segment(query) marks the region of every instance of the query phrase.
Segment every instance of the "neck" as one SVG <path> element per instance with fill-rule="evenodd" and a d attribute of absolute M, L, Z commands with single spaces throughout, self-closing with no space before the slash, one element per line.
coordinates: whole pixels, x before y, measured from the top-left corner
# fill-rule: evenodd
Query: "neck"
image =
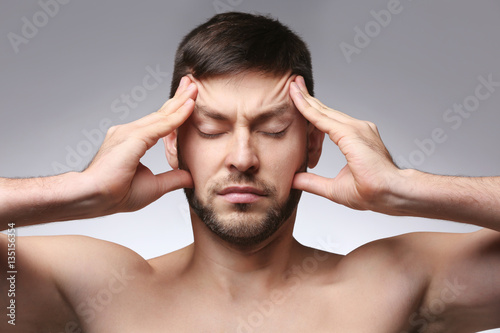
<path fill-rule="evenodd" d="M 228 291 L 233 295 L 237 292 L 240 286 L 245 286 L 245 290 L 249 292 L 248 285 L 271 289 L 279 285 L 299 256 L 298 254 L 303 247 L 292 236 L 295 219 L 295 212 L 289 218 L 275 234 L 262 243 L 244 247 L 225 242 L 209 230 L 205 225 L 193 212 L 192 217 L 194 237 L 194 249 L 190 267 L 193 274 L 202 274 L 207 277 L 206 281 L 213 284 L 222 291 Z"/>

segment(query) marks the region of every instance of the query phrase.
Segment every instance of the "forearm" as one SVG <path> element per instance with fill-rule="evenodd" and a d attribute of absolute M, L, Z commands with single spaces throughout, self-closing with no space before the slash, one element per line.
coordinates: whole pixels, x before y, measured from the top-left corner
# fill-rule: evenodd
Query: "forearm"
<path fill-rule="evenodd" d="M 465 177 L 443 176 L 434 175 L 414 170 L 401 170 L 401 177 L 397 179 L 390 192 L 389 199 L 392 215 L 416 216 L 421 217 L 447 220 L 472 224 L 495 230 L 500 231 L 500 177 Z"/>
<path fill-rule="evenodd" d="M 10 179 L 0 178 L 0 230 L 7 229 L 7 223 L 15 223 L 17 227 L 31 225 L 40 223 L 61 221 L 94 217 L 98 215 L 99 197 L 97 193 L 82 173 L 71 172 L 57 176 L 26 179 Z"/>

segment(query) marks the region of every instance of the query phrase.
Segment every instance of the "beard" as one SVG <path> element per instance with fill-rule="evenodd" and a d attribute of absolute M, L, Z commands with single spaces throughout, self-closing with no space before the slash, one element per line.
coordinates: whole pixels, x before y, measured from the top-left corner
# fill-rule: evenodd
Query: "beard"
<path fill-rule="evenodd" d="M 252 173 L 233 172 L 224 179 L 216 183 L 208 189 L 208 199 L 206 203 L 202 202 L 198 196 L 195 188 L 185 188 L 184 191 L 188 202 L 192 210 L 211 231 L 217 236 L 224 241 L 237 246 L 246 247 L 260 244 L 273 235 L 291 216 L 296 211 L 302 192 L 301 190 L 291 189 L 287 199 L 283 202 L 278 202 L 277 197 L 277 191 L 275 187 L 262 180 L 260 180 Z M 263 217 L 251 217 L 252 203 L 244 203 L 232 204 L 232 212 L 228 218 L 222 218 L 215 208 L 214 201 L 218 192 L 227 186 L 236 184 L 249 185 L 261 189 L 271 201 L 271 205 L 267 210 Z M 179 168 L 188 171 L 190 170 L 184 162 L 178 146 L 177 153 L 178 151 Z M 299 171 L 307 171 L 307 153 Z"/>

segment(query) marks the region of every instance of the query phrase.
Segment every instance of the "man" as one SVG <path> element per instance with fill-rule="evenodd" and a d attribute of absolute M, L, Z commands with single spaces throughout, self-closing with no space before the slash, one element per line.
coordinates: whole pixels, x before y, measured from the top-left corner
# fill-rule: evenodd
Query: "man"
<path fill-rule="evenodd" d="M 195 242 L 186 248 L 148 261 L 120 245 L 80 236 L 19 237 L 15 244 L 17 273 L 15 283 L 16 326 L 1 320 L 1 332 L 406 332 L 472 332 L 500 326 L 500 179 L 445 177 L 396 168 L 374 125 L 332 110 L 310 95 L 313 87 L 309 52 L 303 42 L 279 22 L 263 17 L 239 13 L 219 14 L 186 36 L 177 52 L 171 97 L 158 112 L 131 123 L 111 128 L 99 152 L 85 171 L 38 179 L 1 179 L 0 184 L 0 217 L 4 227 L 95 217 L 113 213 L 138 210 L 172 190 L 185 188 L 190 207 Z M 392 215 L 406 215 L 453 220 L 481 226 L 485 229 L 471 234 L 417 233 L 379 240 L 363 246 L 345 256 L 315 250 L 301 245 L 291 237 L 301 190 L 306 190 L 357 210 L 370 210 Z M 318 163 L 325 132 L 346 157 L 347 163 L 336 178 L 327 179 L 304 171 Z M 167 159 L 174 170 L 154 176 L 139 160 L 162 137 L 165 143 Z M 7 267 L 9 238 L 1 235 L 1 267 Z M 2 296 L 12 290 L 10 275 L 1 279 Z M 11 300 L 2 297 L 1 306 L 8 309 Z"/>

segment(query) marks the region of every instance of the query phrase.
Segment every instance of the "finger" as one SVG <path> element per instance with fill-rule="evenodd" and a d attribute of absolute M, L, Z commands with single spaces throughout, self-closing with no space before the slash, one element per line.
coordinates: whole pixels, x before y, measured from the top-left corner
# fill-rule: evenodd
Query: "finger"
<path fill-rule="evenodd" d="M 195 103 L 193 99 L 189 97 L 187 97 L 184 103 L 179 106 L 176 111 L 171 113 L 155 112 L 133 122 L 115 127 L 112 133 L 109 130 L 107 136 L 115 137 L 114 142 L 121 142 L 127 139 L 133 139 L 135 143 L 145 144 L 139 151 L 143 149 L 149 149 L 157 143 L 159 139 L 166 136 L 171 133 L 181 125 L 190 116 L 194 109 Z M 185 93 L 188 94 L 196 92 L 196 88 L 190 92 L 186 91 Z"/>
<path fill-rule="evenodd" d="M 293 188 L 311 193 L 330 199 L 328 196 L 328 192 L 327 187 L 330 180 L 327 178 L 310 173 L 303 172 L 305 173 L 297 173 L 294 178 L 292 184 L 292 188 Z"/>
<path fill-rule="evenodd" d="M 292 83 L 290 93 L 292 99 L 294 103 L 297 108 L 306 119 L 310 121 L 313 125 L 321 131 L 325 133 L 329 133 L 335 130 L 336 127 L 338 127 L 337 121 L 329 117 L 315 107 L 310 104 L 308 100 L 306 100 L 302 91 L 300 91 L 295 83 Z"/>
<path fill-rule="evenodd" d="M 320 102 L 309 94 L 305 81 L 302 76 L 297 76 L 293 82 L 292 82 L 291 86 L 293 85 L 300 91 L 301 91 L 304 97 L 311 105 L 312 106 L 318 109 L 320 109 L 324 107 Z"/>
<path fill-rule="evenodd" d="M 309 93 L 309 92 L 306 85 L 305 80 L 302 76 L 297 76 L 294 81 L 299 89 L 299 90 L 303 92 L 305 96 L 309 96 L 312 97 Z"/>
<path fill-rule="evenodd" d="M 153 146 L 159 139 L 164 137 L 171 133 L 184 123 L 190 116 L 194 109 L 195 103 L 193 99 L 188 99 L 183 105 L 178 108 L 177 112 L 164 116 L 158 115 L 157 120 L 147 125 L 140 128 L 137 133 L 138 136 L 146 137 L 150 139 Z"/>
<path fill-rule="evenodd" d="M 119 129 L 115 133 L 119 141 L 123 141 L 125 139 L 132 139 L 137 142 L 141 142 L 144 144 L 143 149 L 149 149 L 156 144 L 158 140 L 166 136 L 171 133 L 181 125 L 190 115 L 193 112 L 195 103 L 192 99 L 188 99 L 175 113 L 168 115 L 157 113 L 151 114 L 132 123 L 119 126 Z"/>
<path fill-rule="evenodd" d="M 318 110 L 326 115 L 333 116 L 339 116 L 342 118 L 353 120 L 354 118 L 346 114 L 334 109 L 330 108 L 324 104 L 316 98 L 311 96 L 308 91 L 305 82 L 304 78 L 301 76 L 297 76 L 295 81 L 300 91 L 302 91 L 304 97 L 310 104 L 318 109 Z M 340 118 L 336 120 L 341 120 Z"/>
<path fill-rule="evenodd" d="M 173 97 L 167 100 L 158 111 L 165 111 L 172 102 L 172 100 L 173 100 L 180 97 L 187 89 L 191 81 L 188 76 L 183 76 L 180 81 L 176 91 Z"/>
<path fill-rule="evenodd" d="M 130 124 L 131 126 L 138 127 L 144 127 L 149 126 L 158 122 L 163 122 L 166 116 L 171 116 L 177 112 L 181 112 L 186 111 L 182 108 L 185 107 L 186 103 L 190 104 L 196 97 L 197 93 L 197 86 L 193 83 L 189 84 L 185 91 L 179 96 L 171 99 L 164 104 L 158 111 L 150 114 Z M 179 124 L 175 126 L 179 126 Z"/>
<path fill-rule="evenodd" d="M 191 78 L 190 76 L 186 75 L 187 76 L 183 76 L 179 82 L 179 86 L 178 86 L 174 95 L 172 98 L 177 97 L 185 91 L 189 85 L 189 84 L 194 82 Z"/>
<path fill-rule="evenodd" d="M 190 80 L 187 76 L 183 76 L 185 77 L 182 77 L 179 83 L 179 85 L 174 95 L 175 96 L 182 92 L 187 85 L 189 82 L 190 84 Z"/>
<path fill-rule="evenodd" d="M 192 82 L 186 85 L 186 87 L 181 89 L 174 97 L 170 99 L 165 103 L 164 102 L 163 106 L 157 111 L 169 114 L 176 111 L 188 98 L 195 100 L 197 95 L 197 87 L 195 83 Z M 190 80 L 187 77 L 186 80 Z"/>
<path fill-rule="evenodd" d="M 295 103 L 298 100 L 294 99 L 297 98 L 305 101 L 304 105 L 309 106 L 315 109 L 316 111 L 321 113 L 325 115 L 325 116 L 329 116 L 329 109 L 318 101 L 318 100 L 313 97 L 309 96 L 307 91 L 305 91 L 301 90 L 296 82 L 292 82 L 290 86 L 290 95 Z"/>
<path fill-rule="evenodd" d="M 316 98 L 310 95 L 305 82 L 304 78 L 301 76 L 297 76 L 294 81 L 297 85 L 298 89 L 303 93 L 303 95 L 310 104 L 315 107 L 320 111 L 327 110 L 329 110 L 329 108 Z"/>
<path fill-rule="evenodd" d="M 173 170 L 160 174 L 156 175 L 158 181 L 161 186 L 162 193 L 167 193 L 178 189 L 185 188 L 191 188 L 194 186 L 192 176 L 188 171 L 176 169 L 177 170 Z"/>
<path fill-rule="evenodd" d="M 161 121 L 155 124 L 159 126 L 160 132 L 159 134 L 163 137 L 167 135 L 176 129 L 180 126 L 187 120 L 194 110 L 195 105 L 195 101 L 190 98 L 177 110 L 177 112 L 171 114 L 166 117 L 167 121 L 164 127 Z"/>
<path fill-rule="evenodd" d="M 311 105 L 304 95 L 298 88 L 296 84 L 292 83 L 290 91 L 290 95 L 295 105 L 301 114 L 315 126 L 319 130 L 327 134 L 334 143 L 338 146 L 341 139 L 353 131 L 353 124 L 361 121 L 347 116 L 339 112 L 323 112 Z M 327 111 L 334 111 L 330 109 Z"/>

